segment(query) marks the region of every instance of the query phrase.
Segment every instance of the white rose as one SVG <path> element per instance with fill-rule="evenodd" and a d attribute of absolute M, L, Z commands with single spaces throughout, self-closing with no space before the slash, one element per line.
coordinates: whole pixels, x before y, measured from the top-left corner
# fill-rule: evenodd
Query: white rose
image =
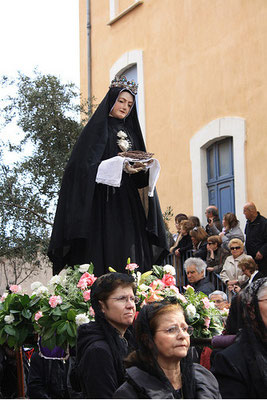
<path fill-rule="evenodd" d="M 4 318 L 4 321 L 8 324 L 12 324 L 15 319 L 14 315 L 12 314 L 8 314 L 10 315 L 6 315 Z"/>
<path fill-rule="evenodd" d="M 48 294 L 49 292 L 48 288 L 42 285 L 43 286 L 38 287 L 34 292 L 34 294 L 36 294 L 38 296 L 44 294 Z"/>
<path fill-rule="evenodd" d="M 62 280 L 61 276 L 57 275 L 54 275 L 50 280 L 48 283 L 49 286 L 57 284 L 60 284 Z"/>
<path fill-rule="evenodd" d="M 172 275 L 175 275 L 176 273 L 175 268 L 171 265 L 167 265 L 169 264 L 165 265 L 163 268 L 163 271 Z"/>
<path fill-rule="evenodd" d="M 38 281 L 36 281 L 32 283 L 31 286 L 31 290 L 33 291 L 37 289 L 39 287 L 44 285 L 40 282 Z"/>
<path fill-rule="evenodd" d="M 186 313 L 188 317 L 188 318 L 192 319 L 194 317 L 196 313 L 196 309 L 194 305 L 190 304 L 186 307 Z"/>
<path fill-rule="evenodd" d="M 79 326 L 83 324 L 85 324 L 89 322 L 90 321 L 88 317 L 85 313 L 81 313 L 83 314 L 78 314 L 75 318 L 76 325 Z"/>
<path fill-rule="evenodd" d="M 83 264 L 79 266 L 79 272 L 83 273 L 87 272 L 90 266 L 89 264 Z"/>

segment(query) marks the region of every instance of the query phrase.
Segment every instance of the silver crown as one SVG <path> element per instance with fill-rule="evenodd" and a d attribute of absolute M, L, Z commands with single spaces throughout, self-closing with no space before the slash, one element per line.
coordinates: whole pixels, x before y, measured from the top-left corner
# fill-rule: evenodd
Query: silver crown
<path fill-rule="evenodd" d="M 138 84 L 135 83 L 134 80 L 128 81 L 126 76 L 122 75 L 124 76 L 118 77 L 116 76 L 111 82 L 109 88 L 116 87 L 121 87 L 129 90 L 135 95 L 137 94 Z"/>

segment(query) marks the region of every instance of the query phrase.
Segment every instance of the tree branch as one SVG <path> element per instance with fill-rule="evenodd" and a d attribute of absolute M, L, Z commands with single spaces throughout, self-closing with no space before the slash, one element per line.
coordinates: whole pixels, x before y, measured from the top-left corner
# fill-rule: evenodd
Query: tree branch
<path fill-rule="evenodd" d="M 50 221 L 48 221 L 39 215 L 38 213 L 31 209 L 25 206 L 24 206 L 14 203 L 11 204 L 9 203 L 2 202 L 3 205 L 8 207 L 12 206 L 21 209 L 23 209 L 38 217 L 40 221 L 41 221 L 48 225 L 53 226 L 53 222 L 52 224 Z"/>

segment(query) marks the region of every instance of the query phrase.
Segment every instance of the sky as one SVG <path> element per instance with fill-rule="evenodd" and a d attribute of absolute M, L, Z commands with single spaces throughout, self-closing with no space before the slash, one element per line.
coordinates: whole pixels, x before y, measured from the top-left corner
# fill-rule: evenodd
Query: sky
<path fill-rule="evenodd" d="M 0 55 L 1 59 L 0 66 L 0 75 L 14 76 L 18 70 L 26 74 L 31 74 L 35 66 L 38 67 L 41 73 L 48 74 L 48 73 L 59 76 L 63 82 L 74 82 L 79 87 L 79 0 L 0 0 Z"/>
<path fill-rule="evenodd" d="M 50 74 L 58 76 L 62 83 L 74 82 L 80 88 L 79 63 L 79 0 L 0 0 L 0 76 L 16 77 L 18 71 L 32 77 L 35 66 L 43 74 Z M 1 130 L 0 136 L 5 142 L 8 138 L 14 143 L 19 141 L 18 129 L 14 122 L 6 128 Z M 16 156 L 13 157 L 8 153 L 8 162 L 16 161 Z M 4 97 L 6 93 L 0 87 L 0 99 Z"/>

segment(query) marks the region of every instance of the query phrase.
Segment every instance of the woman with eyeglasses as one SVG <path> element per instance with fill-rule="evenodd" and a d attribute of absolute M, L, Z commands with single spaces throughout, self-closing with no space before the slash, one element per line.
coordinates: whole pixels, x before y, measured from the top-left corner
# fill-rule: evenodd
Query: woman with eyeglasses
<path fill-rule="evenodd" d="M 123 360 L 134 347 L 133 337 L 129 328 L 132 324 L 135 316 L 136 309 L 135 284 L 132 276 L 124 273 L 110 273 L 102 276 L 97 279 L 92 286 L 91 291 L 91 302 L 95 315 L 95 322 L 90 322 L 81 326 L 78 330 L 77 347 L 77 370 L 73 378 L 79 380 L 84 398 L 111 398 L 116 389 L 124 382 L 124 373 Z"/>
<path fill-rule="evenodd" d="M 242 319 L 242 328 L 233 344 L 222 351 L 219 351 L 215 356 L 212 368 L 214 374 L 218 380 L 221 393 L 223 398 L 253 399 L 258 398 L 266 398 L 267 394 L 267 277 L 255 281 L 245 289 L 238 294 L 240 301 L 240 312 Z"/>
<path fill-rule="evenodd" d="M 206 261 L 207 265 L 207 271 L 209 272 L 220 273 L 222 269 L 224 263 L 226 259 L 229 254 L 229 250 L 224 249 L 221 245 L 222 244 L 222 240 L 220 236 L 219 235 L 215 235 L 213 236 L 209 236 L 207 240 L 207 257 Z"/>
<path fill-rule="evenodd" d="M 135 334 L 137 345 L 137 350 L 131 353 L 125 361 L 126 368 L 126 381 L 115 393 L 113 398 L 143 398 L 162 398 L 221 398 L 215 377 L 205 368 L 198 364 L 193 364 L 189 350 L 190 342 L 190 337 L 193 328 L 187 325 L 183 309 L 177 302 L 173 302 L 165 301 L 152 303 L 144 306 L 139 313 L 135 325 Z"/>
<path fill-rule="evenodd" d="M 234 238 L 229 243 L 229 248 L 232 254 L 226 258 L 223 268 L 220 274 L 221 278 L 227 286 L 229 290 L 233 290 L 233 285 L 239 284 L 241 287 L 244 286 L 248 279 L 248 276 L 243 275 L 242 270 L 238 267 L 238 263 L 245 257 L 249 257 L 244 252 L 244 243 L 240 239 Z"/>

